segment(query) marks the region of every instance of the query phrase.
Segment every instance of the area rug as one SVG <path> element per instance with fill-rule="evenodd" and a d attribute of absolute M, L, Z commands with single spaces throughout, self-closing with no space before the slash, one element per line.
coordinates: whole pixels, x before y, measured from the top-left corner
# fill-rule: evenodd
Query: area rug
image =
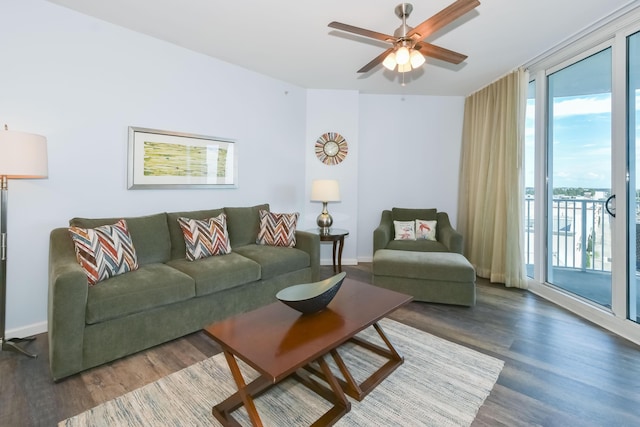
<path fill-rule="evenodd" d="M 338 421 L 337 426 L 469 426 L 492 389 L 503 367 L 504 362 L 389 319 L 383 319 L 380 323 L 389 339 L 406 361 L 361 402 L 351 399 L 351 411 Z M 211 414 L 211 408 L 234 392 L 236 388 L 223 355 L 219 354 L 59 423 L 59 426 L 203 426 L 220 425 Z M 265 426 L 308 426 L 329 408 L 329 404 L 293 379 L 289 379 L 270 389 L 256 400 L 257 409 Z M 356 379 L 361 381 L 384 363 L 380 357 L 358 346 L 347 344 L 338 350 Z M 238 409 L 233 415 L 243 426 L 251 424 L 244 409 Z M 239 363 L 247 383 L 258 374 L 247 365 Z M 374 329 L 370 327 L 359 335 L 382 344 Z M 333 366 L 336 376 L 340 376 L 339 371 Z"/>

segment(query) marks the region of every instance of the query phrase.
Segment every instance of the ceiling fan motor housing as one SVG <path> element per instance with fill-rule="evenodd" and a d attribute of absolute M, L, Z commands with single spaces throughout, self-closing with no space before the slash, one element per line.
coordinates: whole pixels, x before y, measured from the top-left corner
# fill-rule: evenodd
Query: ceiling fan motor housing
<path fill-rule="evenodd" d="M 412 4 L 408 3 L 402 3 L 398 5 L 397 5 L 395 9 L 395 14 L 401 19 L 403 19 L 408 18 L 411 13 L 413 9 L 413 8 Z"/>
<path fill-rule="evenodd" d="M 400 39 L 398 45 L 406 45 L 407 37 L 407 33 L 413 29 L 413 27 L 411 27 L 406 24 L 406 20 L 410 15 L 413 9 L 412 4 L 408 3 L 402 3 L 397 5 L 395 9 L 395 13 L 402 21 L 401 26 L 397 28 L 394 32 L 394 36 L 399 39 Z"/>

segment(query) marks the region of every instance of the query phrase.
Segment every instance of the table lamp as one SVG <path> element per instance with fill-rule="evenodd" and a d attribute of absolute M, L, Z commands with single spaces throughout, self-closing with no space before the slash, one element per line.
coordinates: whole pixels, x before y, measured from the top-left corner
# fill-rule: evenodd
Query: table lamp
<path fill-rule="evenodd" d="M 7 237 L 8 179 L 28 179 L 47 178 L 48 172 L 46 138 L 42 136 L 23 132 L 9 131 L 5 124 L 4 130 L 0 130 L 0 190 L 1 194 L 0 207 L 0 332 L 1 351 L 15 351 L 31 357 L 38 357 L 21 348 L 19 342 L 33 340 L 33 338 L 18 338 L 6 339 L 5 334 L 6 319 Z"/>
<path fill-rule="evenodd" d="M 317 224 L 321 233 L 328 233 L 333 222 L 333 220 L 327 209 L 327 203 L 340 201 L 340 194 L 338 181 L 334 180 L 315 180 L 312 182 L 311 201 L 318 201 L 323 203 L 323 209 L 321 213 L 317 218 Z"/>

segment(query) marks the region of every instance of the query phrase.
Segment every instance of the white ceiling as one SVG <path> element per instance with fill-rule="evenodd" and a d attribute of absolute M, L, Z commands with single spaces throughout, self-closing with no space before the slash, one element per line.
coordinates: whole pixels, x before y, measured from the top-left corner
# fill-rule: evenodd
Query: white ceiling
<path fill-rule="evenodd" d="M 426 39 L 434 44 L 468 55 L 467 60 L 457 66 L 431 59 L 420 69 L 406 74 L 407 86 L 401 86 L 401 75 L 378 66 L 365 75 L 355 72 L 389 46 L 384 43 L 330 29 L 326 25 L 333 20 L 391 35 L 401 22 L 393 12 L 400 0 L 326 0 L 314 2 L 295 0 L 225 0 L 49 0 L 49 1 L 133 30 L 305 88 L 358 90 L 363 93 L 437 95 L 468 95 L 543 53 L 621 8 L 640 2 L 636 0 L 482 0 L 479 7 Z M 406 23 L 415 26 L 450 4 L 453 0 L 413 0 L 413 12 Z"/>

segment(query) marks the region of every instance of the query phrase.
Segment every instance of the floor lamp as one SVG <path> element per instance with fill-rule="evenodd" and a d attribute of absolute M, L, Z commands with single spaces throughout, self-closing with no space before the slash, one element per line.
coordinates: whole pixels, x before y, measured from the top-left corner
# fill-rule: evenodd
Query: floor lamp
<path fill-rule="evenodd" d="M 1 194 L 0 207 L 0 329 L 1 351 L 15 351 L 31 357 L 37 357 L 37 355 L 29 353 L 20 346 L 20 342 L 33 340 L 33 338 L 18 338 L 6 339 L 5 335 L 6 321 L 7 260 L 7 217 L 8 195 L 8 179 L 27 179 L 46 178 L 48 174 L 47 149 L 46 138 L 38 135 L 14 131 L 9 131 L 5 124 L 4 130 L 0 130 L 0 190 Z"/>

